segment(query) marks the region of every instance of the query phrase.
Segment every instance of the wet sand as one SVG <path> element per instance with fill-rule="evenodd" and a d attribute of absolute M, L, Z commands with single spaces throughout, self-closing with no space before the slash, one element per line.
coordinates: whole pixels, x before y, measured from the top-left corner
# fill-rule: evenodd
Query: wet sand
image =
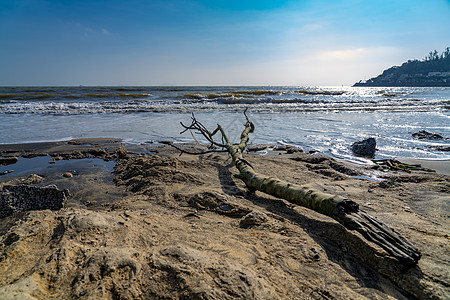
<path fill-rule="evenodd" d="M 182 298 L 213 299 L 448 299 L 450 295 L 450 229 L 450 191 L 449 162 L 419 161 L 426 168 L 435 168 L 437 172 L 421 172 L 384 171 L 334 160 L 319 154 L 273 152 L 265 156 L 247 152 L 245 157 L 260 173 L 271 175 L 290 182 L 309 185 L 327 193 L 338 194 L 355 201 L 368 212 L 392 227 L 420 249 L 423 256 L 416 267 L 406 267 L 377 246 L 325 216 L 259 192 L 250 193 L 242 182 L 234 176 L 238 173 L 225 153 L 198 155 L 183 154 L 168 145 L 123 145 L 119 139 L 90 139 L 62 142 L 14 145 L 0 145 L 0 157 L 41 158 L 36 166 L 27 171 L 26 162 L 19 173 L 14 164 L 1 166 L 15 171 L 0 177 L 0 190 L 12 186 L 52 187 L 70 192 L 61 209 L 41 209 L 18 212 L 0 219 L 0 298 L 72 299 L 84 297 L 88 299 L 178 299 Z M 200 151 L 203 147 L 192 145 L 180 145 L 191 151 Z"/>

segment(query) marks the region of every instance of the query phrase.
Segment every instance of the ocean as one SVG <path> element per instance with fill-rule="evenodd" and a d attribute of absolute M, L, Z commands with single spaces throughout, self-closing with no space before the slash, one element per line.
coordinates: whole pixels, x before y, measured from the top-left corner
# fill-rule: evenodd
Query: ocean
<path fill-rule="evenodd" d="M 237 142 L 246 122 L 243 113 L 245 109 L 257 128 L 250 138 L 250 144 L 268 143 L 297 145 L 306 151 L 315 150 L 330 156 L 362 162 L 366 160 L 353 156 L 349 148 L 353 142 L 373 136 L 377 142 L 376 159 L 400 157 L 435 159 L 439 160 L 450 159 L 450 152 L 436 150 L 430 146 L 450 146 L 450 88 L 338 87 L 274 87 L 270 86 L 248 87 L 94 87 L 75 87 L 0 87 L 0 143 L 5 144 L 63 140 L 75 138 L 97 138 L 101 137 L 120 138 L 129 143 L 156 143 L 162 140 L 171 140 L 175 142 L 193 142 L 193 138 L 189 132 L 179 135 L 183 129 L 180 123 L 189 124 L 192 114 L 207 127 L 213 129 L 220 123 L 226 130 L 231 140 Z M 444 136 L 444 140 L 420 140 L 413 138 L 412 133 L 423 130 Z"/>

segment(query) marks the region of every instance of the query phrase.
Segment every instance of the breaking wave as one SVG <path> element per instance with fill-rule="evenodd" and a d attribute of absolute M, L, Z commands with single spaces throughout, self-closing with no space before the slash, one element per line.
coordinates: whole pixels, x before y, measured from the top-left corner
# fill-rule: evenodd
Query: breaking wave
<path fill-rule="evenodd" d="M 0 114 L 87 114 L 120 113 L 187 111 L 239 111 L 245 109 L 249 109 L 255 112 L 310 112 L 321 111 L 325 112 L 404 111 L 445 111 L 450 109 L 448 96 L 448 90 L 433 90 L 429 91 L 422 89 L 400 89 L 380 90 L 365 88 L 351 88 L 335 89 L 313 88 L 306 89 L 290 88 L 251 89 L 220 87 L 168 87 L 57 87 L 55 88 L 0 88 Z"/>

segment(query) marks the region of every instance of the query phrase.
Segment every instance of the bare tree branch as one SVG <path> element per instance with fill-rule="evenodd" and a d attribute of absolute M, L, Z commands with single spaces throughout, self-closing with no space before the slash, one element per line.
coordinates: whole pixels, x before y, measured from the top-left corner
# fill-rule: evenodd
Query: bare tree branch
<path fill-rule="evenodd" d="M 284 199 L 292 203 L 303 206 L 330 217 L 334 219 L 350 230 L 355 230 L 359 232 L 368 240 L 376 244 L 403 263 L 410 265 L 416 265 L 421 256 L 421 252 L 403 237 L 388 226 L 362 210 L 357 203 L 341 196 L 324 193 L 306 186 L 299 185 L 286 182 L 273 177 L 262 175 L 256 172 L 249 162 L 243 158 L 243 152 L 247 146 L 249 139 L 248 135 L 254 131 L 255 127 L 248 117 L 245 110 L 246 123 L 245 127 L 240 137 L 240 143 L 236 145 L 232 145 L 224 130 L 219 124 L 212 134 L 199 122 L 192 115 L 192 122 L 191 126 L 186 126 L 182 125 L 186 128 L 198 130 L 207 140 L 213 144 L 223 148 L 230 154 L 235 165 L 239 172 L 239 177 L 246 185 L 250 189 L 260 191 L 279 198 Z M 222 143 L 218 143 L 213 140 L 213 136 L 218 132 L 221 132 Z"/>

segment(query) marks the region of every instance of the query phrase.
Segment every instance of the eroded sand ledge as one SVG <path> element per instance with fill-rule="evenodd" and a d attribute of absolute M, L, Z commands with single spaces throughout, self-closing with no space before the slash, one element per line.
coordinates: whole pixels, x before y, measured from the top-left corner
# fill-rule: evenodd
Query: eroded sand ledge
<path fill-rule="evenodd" d="M 15 295 L 40 299 L 72 299 L 80 297 L 114 299 L 183 298 L 206 299 L 333 299 L 375 299 L 398 298 L 446 299 L 450 295 L 448 270 L 450 266 L 449 213 L 450 177 L 442 174 L 419 172 L 393 172 L 376 174 L 384 181 L 378 182 L 350 177 L 370 171 L 339 163 L 327 157 L 302 153 L 262 156 L 249 154 L 245 157 L 259 172 L 273 175 L 293 183 L 309 184 L 318 189 L 350 198 L 399 232 L 418 247 L 424 255 L 416 268 L 405 269 L 394 259 L 356 233 L 350 232 L 333 220 L 309 210 L 259 193 L 248 193 L 243 183 L 234 177 L 237 172 L 225 154 L 194 156 L 185 154 L 180 157 L 179 152 L 167 146 L 150 145 L 121 147 L 120 140 L 97 139 L 64 142 L 0 146 L 1 156 L 19 156 L 50 155 L 58 159 L 95 157 L 118 161 L 113 174 L 102 168 L 91 170 L 72 165 L 68 170 L 58 168 L 39 179 L 12 179 L 9 185 L 47 186 L 52 184 L 69 189 L 70 195 L 60 210 L 35 210 L 13 214 L 0 220 L 0 298 L 10 298 Z M 73 177 L 61 176 L 68 171 L 72 171 Z M 8 179 L 1 178 L 0 190 Z"/>

